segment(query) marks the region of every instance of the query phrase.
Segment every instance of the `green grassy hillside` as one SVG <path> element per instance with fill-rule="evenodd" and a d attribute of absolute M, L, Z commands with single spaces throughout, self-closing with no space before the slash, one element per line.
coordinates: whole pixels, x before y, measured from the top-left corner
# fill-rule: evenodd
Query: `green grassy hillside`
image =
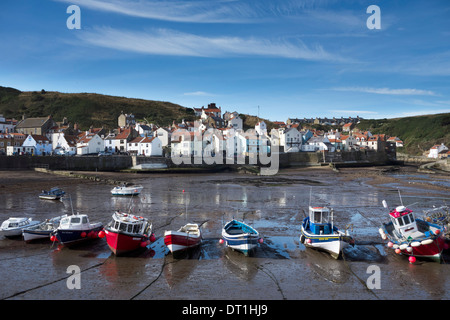
<path fill-rule="evenodd" d="M 0 113 L 9 118 L 21 119 L 23 114 L 29 117 L 40 117 L 50 115 L 57 121 L 61 121 L 66 116 L 70 122 L 77 122 L 82 129 L 87 129 L 92 125 L 95 127 L 103 126 L 107 128 L 113 128 L 117 127 L 117 119 L 121 112 L 134 114 L 137 120 L 145 120 L 160 125 L 170 125 L 174 120 L 179 122 L 183 119 L 190 120 L 194 120 L 194 114 L 193 109 L 183 107 L 179 105 L 168 102 L 156 101 L 112 96 L 90 93 L 71 93 L 47 92 L 43 90 L 39 92 L 23 92 L 12 88 L 0 87 Z"/>
<path fill-rule="evenodd" d="M 375 134 L 379 134 L 383 133 L 392 136 L 397 136 L 404 141 L 404 148 L 398 150 L 413 155 L 420 155 L 425 151 L 430 149 L 433 145 L 443 143 L 448 146 L 450 143 L 450 113 L 443 114 L 428 115 L 391 119 L 363 120 L 356 126 L 361 130 L 368 130 Z"/>

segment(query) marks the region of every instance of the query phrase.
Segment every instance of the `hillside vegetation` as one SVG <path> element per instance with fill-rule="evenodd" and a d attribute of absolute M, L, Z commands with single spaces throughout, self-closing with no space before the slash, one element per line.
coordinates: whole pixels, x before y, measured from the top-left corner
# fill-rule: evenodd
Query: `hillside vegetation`
<path fill-rule="evenodd" d="M 22 115 L 26 115 L 26 117 L 41 117 L 51 115 L 56 121 L 60 121 L 66 116 L 69 121 L 78 123 L 81 129 L 87 129 L 92 125 L 95 127 L 100 127 L 113 128 L 117 127 L 117 119 L 121 112 L 134 114 L 137 120 L 143 120 L 163 126 L 172 124 L 173 121 L 181 122 L 182 119 L 189 120 L 195 120 L 193 109 L 183 107 L 179 105 L 167 102 L 128 98 L 90 93 L 64 93 L 43 91 L 23 92 L 13 88 L 0 87 L 0 113 L 9 118 L 22 119 Z"/>
<path fill-rule="evenodd" d="M 361 130 L 368 130 L 374 134 L 386 134 L 390 136 L 398 136 L 404 143 L 404 148 L 398 150 L 413 155 L 422 155 L 423 152 L 430 149 L 433 145 L 443 143 L 448 146 L 450 142 L 450 113 L 439 114 L 390 119 L 363 120 L 356 126 Z"/>

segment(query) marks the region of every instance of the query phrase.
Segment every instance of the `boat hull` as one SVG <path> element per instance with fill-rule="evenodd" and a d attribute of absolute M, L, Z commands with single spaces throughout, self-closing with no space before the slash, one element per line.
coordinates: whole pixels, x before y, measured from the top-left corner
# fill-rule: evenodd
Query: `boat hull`
<path fill-rule="evenodd" d="M 347 247 L 349 244 L 348 242 L 344 241 L 344 237 L 342 235 L 328 234 L 317 235 L 309 233 L 302 227 L 301 233 L 300 242 L 304 244 L 306 247 L 327 252 L 335 259 L 338 259 L 343 249 Z"/>
<path fill-rule="evenodd" d="M 8 238 L 12 238 L 21 237 L 24 229 L 27 228 L 31 227 L 40 223 L 39 221 L 31 221 L 29 225 L 21 227 L 13 228 L 1 229 L 0 232 L 0 236 L 2 235 Z"/>
<path fill-rule="evenodd" d="M 149 239 L 147 236 L 139 234 L 129 234 L 121 232 L 113 231 L 105 228 L 105 235 L 108 246 L 112 252 L 116 255 L 122 255 L 139 249 L 143 247 L 144 242 L 146 246 Z"/>
<path fill-rule="evenodd" d="M 164 243 L 168 248 L 171 253 L 184 250 L 199 246 L 202 240 L 201 235 L 194 235 L 184 232 L 170 231 L 166 231 L 164 235 Z"/>
<path fill-rule="evenodd" d="M 424 237 L 409 239 L 409 241 L 403 241 L 399 240 L 387 230 L 392 230 L 392 222 L 383 225 L 381 230 L 383 234 L 392 244 L 392 250 L 400 249 L 399 253 L 409 256 L 413 256 L 417 258 L 431 260 L 437 262 L 441 261 L 442 252 L 445 247 L 445 239 L 441 236 L 435 235 L 431 230 L 439 230 L 441 235 L 443 231 L 443 227 L 437 225 L 425 222 L 420 219 L 416 219 L 417 222 L 426 223 L 431 229 L 426 232 L 428 235 Z"/>
<path fill-rule="evenodd" d="M 87 229 L 56 229 L 54 233 L 59 243 L 65 246 L 71 246 L 83 242 L 97 238 L 98 232 L 102 230 L 104 226 L 100 225 L 95 227 Z"/>
<path fill-rule="evenodd" d="M 254 234 L 245 234 L 238 236 L 223 234 L 222 237 L 225 242 L 226 246 L 234 250 L 236 250 L 242 252 L 243 254 L 247 256 L 248 255 L 257 248 L 258 244 L 259 236 Z"/>
<path fill-rule="evenodd" d="M 23 234 L 23 240 L 27 242 L 30 242 L 35 240 L 39 240 L 46 239 L 50 240 L 51 232 L 52 234 L 53 230 L 23 230 L 22 236 Z"/>
<path fill-rule="evenodd" d="M 143 188 L 144 187 L 127 188 L 129 187 L 124 188 L 120 187 L 116 187 L 111 190 L 111 194 L 114 196 L 135 196 L 140 194 Z"/>

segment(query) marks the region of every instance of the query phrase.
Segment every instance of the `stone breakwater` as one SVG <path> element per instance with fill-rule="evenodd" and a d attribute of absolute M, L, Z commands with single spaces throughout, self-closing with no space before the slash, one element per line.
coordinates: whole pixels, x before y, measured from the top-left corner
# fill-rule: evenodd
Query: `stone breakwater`
<path fill-rule="evenodd" d="M 129 182 L 123 180 L 119 180 L 112 177 L 106 177 L 93 174 L 89 174 L 80 172 L 67 171 L 61 170 L 53 170 L 42 168 L 35 168 L 34 170 L 38 172 L 46 173 L 73 178 L 82 179 L 98 182 L 106 184 L 115 185 L 129 184 Z"/>

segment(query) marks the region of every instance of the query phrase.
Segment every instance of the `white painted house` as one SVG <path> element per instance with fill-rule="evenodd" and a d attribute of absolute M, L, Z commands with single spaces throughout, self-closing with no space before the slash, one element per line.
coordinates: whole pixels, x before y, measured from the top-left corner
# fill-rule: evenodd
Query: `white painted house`
<path fill-rule="evenodd" d="M 275 128 L 271 130 L 271 142 L 273 145 L 277 145 L 283 148 L 285 152 L 300 152 L 302 145 L 302 133 L 297 130 L 297 128 L 281 128 L 275 129 Z"/>
<path fill-rule="evenodd" d="M 82 155 L 99 153 L 100 151 L 104 151 L 104 141 L 98 134 L 86 132 L 77 142 L 77 155 Z"/>
<path fill-rule="evenodd" d="M 27 153 L 37 155 L 50 155 L 52 152 L 52 145 L 50 141 L 46 136 L 38 135 L 28 135 L 22 145 L 24 148 L 25 153 Z"/>
<path fill-rule="evenodd" d="M 53 152 L 56 154 L 75 155 L 77 151 L 77 147 L 78 137 L 73 135 L 68 135 L 61 132 L 57 133 L 53 133 L 52 136 L 52 142 Z"/>
<path fill-rule="evenodd" d="M 165 128 L 159 128 L 154 132 L 154 136 L 157 136 L 160 140 L 163 148 L 169 145 L 171 140 L 171 132 L 169 129 Z"/>
<path fill-rule="evenodd" d="M 434 145 L 429 151 L 428 158 L 432 158 L 436 159 L 440 157 L 440 154 L 442 154 L 448 151 L 449 150 L 443 143 L 440 145 Z"/>
<path fill-rule="evenodd" d="M 145 136 L 143 137 L 140 136 L 128 142 L 127 149 L 129 153 L 133 155 L 144 156 L 162 156 L 162 145 L 161 140 L 157 137 L 147 137 Z"/>

